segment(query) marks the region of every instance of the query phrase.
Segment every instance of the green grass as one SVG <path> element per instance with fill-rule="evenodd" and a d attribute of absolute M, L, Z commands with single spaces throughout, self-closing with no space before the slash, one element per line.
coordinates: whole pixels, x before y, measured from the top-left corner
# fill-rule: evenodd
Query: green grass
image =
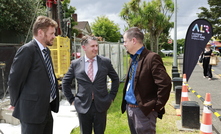
<path fill-rule="evenodd" d="M 121 113 L 122 92 L 124 84 L 125 83 L 121 83 L 119 89 L 118 93 L 108 112 L 107 117 L 107 124 L 105 134 L 130 134 L 129 128 L 128 126 L 126 113 L 122 114 Z M 200 132 L 198 131 L 179 131 L 176 124 L 177 121 L 181 120 L 181 117 L 176 115 L 176 111 L 173 107 L 172 104 L 175 100 L 175 95 L 172 91 L 171 93 L 168 102 L 165 107 L 166 111 L 166 112 L 164 115 L 162 120 L 158 119 L 157 121 L 156 128 L 157 134 L 197 134 Z M 165 57 L 164 59 L 163 57 L 164 64 L 166 68 L 169 75 L 171 76 L 172 65 L 172 61 L 173 61 L 172 57 Z M 70 134 L 79 134 L 80 132 L 79 126 L 78 128 L 73 129 L 72 133 Z"/>
<path fill-rule="evenodd" d="M 158 119 L 157 122 L 157 134 L 190 134 L 197 134 L 199 133 L 198 129 L 197 131 L 179 131 L 176 123 L 179 121 L 181 121 L 181 117 L 176 115 L 176 111 L 173 107 L 173 103 L 175 103 L 175 96 L 174 92 L 171 92 L 170 97 L 165 107 L 166 111 L 166 113 L 164 115 L 162 120 Z M 163 59 L 164 65 L 166 68 L 167 72 L 170 76 L 172 79 L 172 67 L 173 57 L 165 57 L 161 59 Z"/>

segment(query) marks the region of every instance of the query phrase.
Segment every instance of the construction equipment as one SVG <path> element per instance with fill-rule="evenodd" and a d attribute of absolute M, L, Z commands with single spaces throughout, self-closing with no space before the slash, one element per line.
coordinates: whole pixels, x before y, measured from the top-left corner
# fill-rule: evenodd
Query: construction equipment
<path fill-rule="evenodd" d="M 46 0 L 47 11 L 48 17 L 52 18 L 54 20 L 58 23 L 58 27 L 56 33 L 57 36 L 54 41 L 53 46 L 51 46 L 47 47 L 51 50 L 51 55 L 55 73 L 59 83 L 59 85 L 61 85 L 61 81 L 64 75 L 67 71 L 69 67 L 70 63 L 70 53 L 71 49 L 70 36 L 68 38 L 68 34 L 69 24 L 70 24 L 69 19 L 63 19 L 63 11 L 61 1 L 64 1 L 62 0 Z"/>

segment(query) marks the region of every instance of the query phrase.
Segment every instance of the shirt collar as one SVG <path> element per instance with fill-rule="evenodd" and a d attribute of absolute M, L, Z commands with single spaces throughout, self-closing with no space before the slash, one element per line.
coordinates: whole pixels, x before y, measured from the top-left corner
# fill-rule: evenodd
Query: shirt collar
<path fill-rule="evenodd" d="M 43 46 L 38 40 L 34 38 L 38 45 L 41 51 L 44 49 L 45 49 L 47 48 Z"/>
<path fill-rule="evenodd" d="M 144 46 L 142 47 L 133 55 L 131 54 L 130 56 L 131 58 L 136 57 L 136 56 L 141 54 L 144 48 Z"/>
<path fill-rule="evenodd" d="M 85 54 L 85 62 L 89 62 L 87 61 L 90 60 Z M 96 56 L 93 58 L 95 62 L 97 60 L 97 56 Z"/>

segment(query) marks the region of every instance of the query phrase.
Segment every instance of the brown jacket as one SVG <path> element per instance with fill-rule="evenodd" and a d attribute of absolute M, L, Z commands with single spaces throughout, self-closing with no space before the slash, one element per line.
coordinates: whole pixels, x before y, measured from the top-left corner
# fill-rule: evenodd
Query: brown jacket
<path fill-rule="evenodd" d="M 139 107 L 146 116 L 150 113 L 153 109 L 159 113 L 164 112 L 164 107 L 169 97 L 171 89 L 171 79 L 167 73 L 162 61 L 161 57 L 157 54 L 148 50 L 145 48 L 142 52 L 140 56 L 136 72 L 134 84 L 134 93 Z M 126 104 L 128 103 L 124 100 L 125 96 L 127 85 L 129 79 L 127 76 L 123 92 L 123 99 L 121 107 L 122 113 L 124 113 L 126 109 Z"/>

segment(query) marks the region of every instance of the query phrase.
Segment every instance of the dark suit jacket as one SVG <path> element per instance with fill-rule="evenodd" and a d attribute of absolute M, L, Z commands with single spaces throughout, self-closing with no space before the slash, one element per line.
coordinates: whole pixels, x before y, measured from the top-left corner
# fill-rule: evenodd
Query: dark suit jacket
<path fill-rule="evenodd" d="M 148 50 L 145 48 L 141 53 L 136 72 L 134 84 L 134 92 L 136 99 L 137 102 L 142 112 L 147 116 L 152 110 L 153 108 L 157 113 L 161 112 L 161 110 L 165 110 L 163 108 L 169 98 L 170 93 L 171 89 L 171 80 L 166 71 L 162 61 L 161 57 L 157 54 Z M 123 114 L 125 112 L 126 108 L 125 94 L 129 78 L 127 76 L 123 92 L 123 99 L 121 109 Z"/>
<path fill-rule="evenodd" d="M 94 93 L 94 100 L 95 106 L 98 112 L 102 112 L 107 111 L 112 101 L 115 97 L 117 93 L 119 85 L 119 78 L 112 65 L 110 60 L 107 58 L 101 56 L 97 56 L 98 69 L 97 73 L 93 82 L 91 82 L 88 76 L 85 71 L 85 60 L 84 56 L 80 58 L 72 61 L 70 67 L 68 71 L 64 77 L 62 83 L 62 88 L 64 91 L 64 93 L 68 100 L 71 105 L 74 100 L 74 104 L 76 109 L 78 113 L 86 113 L 89 109 L 91 105 L 92 101 L 92 90 Z M 70 86 L 73 79 L 77 79 L 77 85 L 78 87 L 76 96 L 73 95 L 71 91 L 71 86 Z M 107 76 L 109 76 L 112 82 L 112 84 L 110 92 L 108 92 L 107 87 Z"/>
<path fill-rule="evenodd" d="M 58 112 L 59 106 L 59 99 L 57 81 L 56 82 L 57 96 L 55 100 L 50 103 L 50 93 L 51 87 L 49 78 L 45 62 L 40 49 L 36 41 L 33 40 L 19 48 L 14 58 L 13 64 L 12 64 L 10 72 L 9 79 L 8 83 L 11 103 L 11 105 L 15 107 L 13 114 L 13 116 L 19 119 L 24 122 L 31 123 L 40 123 L 44 121 L 48 110 L 50 107 L 53 112 Z M 47 52 L 50 52 L 49 48 Z"/>

